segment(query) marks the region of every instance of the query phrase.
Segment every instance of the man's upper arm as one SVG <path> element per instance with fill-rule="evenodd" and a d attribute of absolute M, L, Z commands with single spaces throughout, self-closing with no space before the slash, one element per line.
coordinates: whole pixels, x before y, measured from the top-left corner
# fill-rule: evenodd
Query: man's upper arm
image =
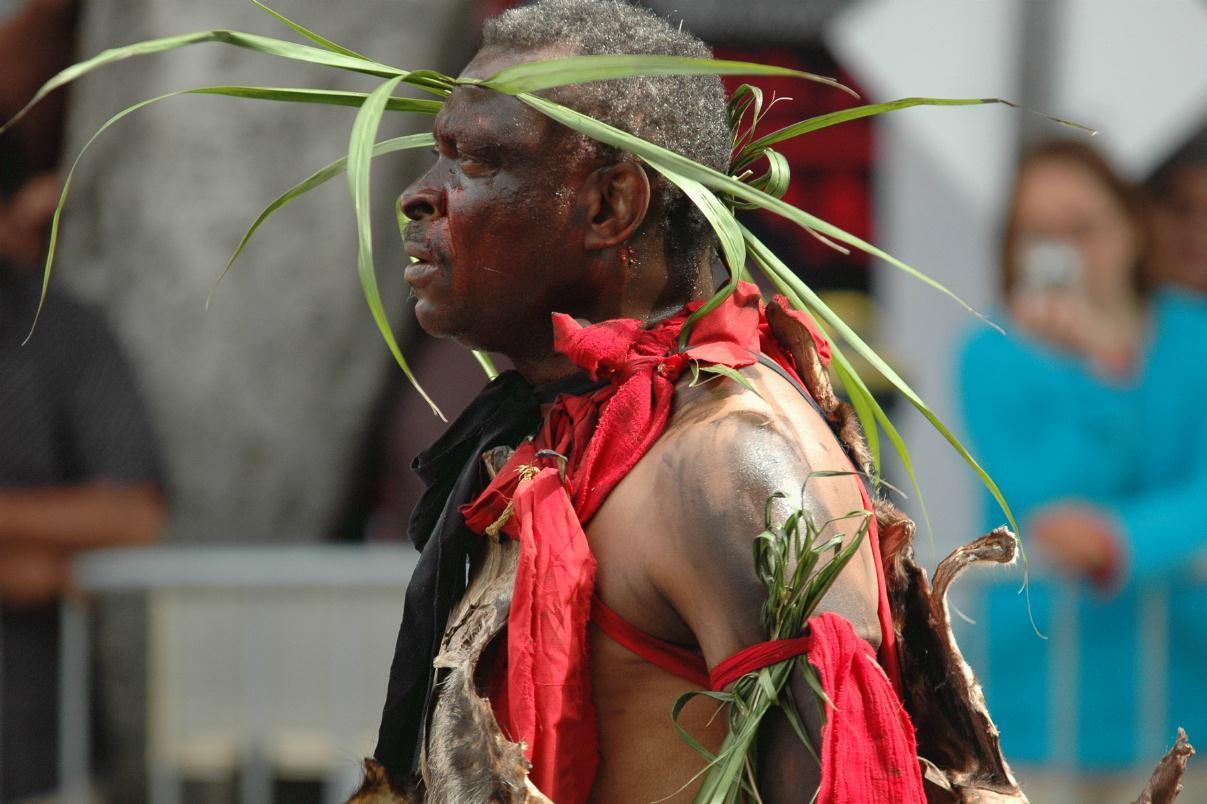
<path fill-rule="evenodd" d="M 790 512 L 800 506 L 820 529 L 823 540 L 839 532 L 845 544 L 861 527 L 862 503 L 855 476 L 819 477 L 810 473 L 850 470 L 850 465 L 822 419 L 800 399 L 798 408 L 785 410 L 783 403 L 757 404 L 743 397 L 744 404 L 724 406 L 715 414 L 669 432 L 658 472 L 656 498 L 662 501 L 669 532 L 650 569 L 655 583 L 696 637 L 710 667 L 742 649 L 767 639 L 759 616 L 768 592 L 754 572 L 752 540 L 764 529 L 767 500 L 778 491 L 787 497 L 772 504 L 772 521 L 780 525 Z M 872 554 L 866 540 L 819 607 L 851 619 L 857 633 L 878 645 L 880 635 L 876 607 L 878 598 Z"/>

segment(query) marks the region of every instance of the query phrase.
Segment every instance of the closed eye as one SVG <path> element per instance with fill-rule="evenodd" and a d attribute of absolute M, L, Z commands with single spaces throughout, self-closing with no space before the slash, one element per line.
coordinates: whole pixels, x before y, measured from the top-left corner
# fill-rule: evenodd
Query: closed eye
<path fill-rule="evenodd" d="M 476 176 L 489 175 L 495 171 L 496 166 L 492 160 L 462 151 L 457 154 L 457 159 L 463 172 L 471 176 Z"/>

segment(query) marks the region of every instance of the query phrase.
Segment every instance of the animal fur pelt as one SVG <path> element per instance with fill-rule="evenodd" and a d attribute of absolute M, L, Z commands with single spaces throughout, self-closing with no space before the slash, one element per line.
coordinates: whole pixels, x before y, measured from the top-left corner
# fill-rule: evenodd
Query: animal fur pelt
<path fill-rule="evenodd" d="M 552 804 L 527 778 L 531 765 L 524 755 L 525 745 L 507 740 L 497 723 L 489 702 L 478 694 L 477 666 L 507 622 L 519 555 L 519 543 L 491 538 L 471 571 L 471 581 L 463 597 L 451 615 L 436 660 L 439 689 L 431 715 L 421 759 L 421 778 L 407 786 L 389 778 L 377 761 L 365 760 L 365 782 L 347 804 L 409 804 L 422 801 L 431 804 L 463 804 L 470 801 L 492 804 Z M 509 460 L 511 450 L 500 447 L 482 456 L 491 477 Z"/>
<path fill-rule="evenodd" d="M 383 768 L 373 760 L 365 760 L 365 782 L 347 804 L 408 804 L 423 801 L 433 804 L 461 804 L 465 802 L 489 802 L 493 804 L 548 804 L 548 800 L 527 779 L 531 765 L 524 755 L 524 744 L 507 741 L 498 726 L 488 701 L 478 695 L 475 678 L 478 661 L 507 621 L 519 549 L 515 542 L 501 543 L 491 542 L 461 604 L 454 612 L 434 666 L 445 671 L 432 714 L 421 763 L 422 779 L 408 786 L 389 779 Z"/>
<path fill-rule="evenodd" d="M 1177 738 L 1174 745 L 1158 764 L 1144 790 L 1134 804 L 1167 804 L 1177 798 L 1182 789 L 1182 778 L 1188 761 L 1196 752 L 1189 742 L 1185 729 L 1179 728 Z"/>

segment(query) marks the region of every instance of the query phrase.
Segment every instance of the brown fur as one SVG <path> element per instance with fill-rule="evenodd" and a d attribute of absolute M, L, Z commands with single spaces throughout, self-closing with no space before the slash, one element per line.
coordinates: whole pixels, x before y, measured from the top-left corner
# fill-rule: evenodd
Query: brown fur
<path fill-rule="evenodd" d="M 790 315 L 776 302 L 768 303 L 766 314 L 773 336 L 792 357 L 798 374 L 830 424 L 841 444 L 849 450 L 857 469 L 867 475 L 871 473 L 872 459 L 857 416 L 851 406 L 840 401 L 834 392 L 826 368 L 823 364 L 812 336 L 806 328 Z"/>
<path fill-rule="evenodd" d="M 1195 751 L 1189 742 L 1185 731 L 1180 727 L 1175 744 L 1159 763 L 1142 793 L 1134 804 L 1169 804 L 1175 800 L 1182 790 L 1182 778 L 1188 761 Z"/>
<path fill-rule="evenodd" d="M 363 764 L 364 778 L 361 785 L 344 804 L 417 804 L 421 799 L 405 786 L 392 780 L 384 767 L 374 759 L 366 758 Z"/>

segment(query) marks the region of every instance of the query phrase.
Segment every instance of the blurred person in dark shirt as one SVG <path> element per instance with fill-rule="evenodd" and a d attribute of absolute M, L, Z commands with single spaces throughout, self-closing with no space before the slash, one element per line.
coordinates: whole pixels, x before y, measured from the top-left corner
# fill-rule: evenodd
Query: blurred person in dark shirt
<path fill-rule="evenodd" d="M 67 592 L 69 559 L 78 550 L 153 541 L 162 529 L 165 512 L 153 435 L 128 365 L 101 314 L 53 289 L 31 340 L 21 345 L 33 320 L 41 285 L 40 260 L 59 187 L 56 177 L 43 174 L 22 185 L 11 198 L 0 202 L 0 608 L 3 629 L 0 635 L 0 801 L 47 791 L 53 785 L 57 739 L 58 599 Z"/>
<path fill-rule="evenodd" d="M 101 313 L 52 288 L 32 339 L 23 346 L 37 308 L 49 225 L 61 185 L 53 170 L 59 159 L 64 99 L 59 95 L 46 109 L 38 109 L 0 139 L 0 801 L 7 803 L 50 792 L 54 788 L 57 761 L 58 601 L 67 592 L 69 561 L 75 552 L 91 548 L 148 542 L 157 538 L 165 520 L 165 506 L 151 427 L 128 365 Z M 42 82 L 69 63 L 73 52 L 75 0 L 27 0 L 7 15 L 0 15 L 0 119 L 9 119 Z"/>
<path fill-rule="evenodd" d="M 33 319 L 41 287 L 40 262 L 59 185 L 56 176 L 41 175 L 23 184 L 10 198 L 0 201 L 0 623 L 0 800 L 6 802 L 48 790 L 54 783 L 57 729 L 58 599 L 68 592 L 68 563 L 75 552 L 91 548 L 151 542 L 159 535 L 166 515 L 152 432 L 129 367 L 103 317 L 96 311 L 53 289 L 31 340 L 22 345 Z"/>
<path fill-rule="evenodd" d="M 1153 280 L 1200 294 L 1207 294 L 1207 128 L 1163 165 L 1149 182 L 1148 188 L 1152 203 L 1153 246 L 1151 264 Z"/>

